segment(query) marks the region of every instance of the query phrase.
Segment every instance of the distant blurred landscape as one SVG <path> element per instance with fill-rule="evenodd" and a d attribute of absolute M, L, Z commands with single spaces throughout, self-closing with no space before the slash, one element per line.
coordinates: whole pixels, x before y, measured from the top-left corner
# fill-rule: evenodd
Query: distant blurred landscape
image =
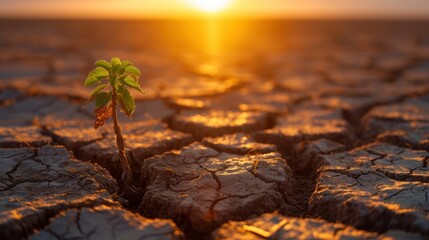
<path fill-rule="evenodd" d="M 0 78 L 3 85 L 9 80 L 27 77 L 31 79 L 46 80 L 47 76 L 55 82 L 55 78 L 72 80 L 80 83 L 96 59 L 117 56 L 130 59 L 143 69 L 144 81 L 173 74 L 177 77 L 203 73 L 228 75 L 244 71 L 250 71 L 264 77 L 274 77 L 280 74 L 297 74 L 301 70 L 309 70 L 313 72 L 326 73 L 337 67 L 357 67 L 374 68 L 374 64 L 387 58 L 394 62 L 410 60 L 407 64 L 417 64 L 413 59 L 424 59 L 428 57 L 429 41 L 428 22 L 424 21 L 265 21 L 219 21 L 209 18 L 199 21 L 132 21 L 120 20 L 116 21 L 42 20 L 0 20 Z"/>
<path fill-rule="evenodd" d="M 146 50 L 175 53 L 204 53 L 209 41 L 217 41 L 217 44 L 223 48 L 223 54 L 232 54 L 237 53 L 273 50 L 286 50 L 309 44 L 337 44 L 343 47 L 356 43 L 382 42 L 384 36 L 386 41 L 396 43 L 413 38 L 418 43 L 423 43 L 428 40 L 426 31 L 429 21 L 407 21 L 395 20 L 389 21 L 319 20 L 296 20 L 218 20 L 208 17 L 207 19 L 183 21 L 175 20 L 45 20 L 22 20 L 6 19 L 0 20 L 0 38 L 2 46 L 8 46 L 18 49 L 26 45 L 30 48 L 42 47 L 39 51 L 43 52 L 43 48 L 52 49 L 62 46 L 69 46 L 86 51 L 115 48 L 125 50 L 141 51 Z M 45 44 L 40 40 L 46 39 Z"/>

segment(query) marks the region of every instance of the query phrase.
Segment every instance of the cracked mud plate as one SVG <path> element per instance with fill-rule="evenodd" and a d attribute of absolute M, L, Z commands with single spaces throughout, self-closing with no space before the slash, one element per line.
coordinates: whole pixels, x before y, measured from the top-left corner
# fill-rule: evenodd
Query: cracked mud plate
<path fill-rule="evenodd" d="M 429 188 L 429 170 L 428 165 L 429 153 L 425 151 L 416 151 L 391 145 L 375 143 L 355 149 L 349 152 L 338 153 L 321 157 L 325 164 L 321 167 L 315 191 L 311 197 L 310 207 L 314 213 L 329 220 L 338 220 L 357 227 L 382 232 L 392 229 L 396 229 L 429 235 L 429 204 L 428 200 Z"/>
<path fill-rule="evenodd" d="M 220 152 L 196 143 L 177 151 L 168 153 L 148 159 L 143 163 L 142 170 L 143 181 L 147 186 L 143 200 L 140 206 L 141 211 L 145 216 L 158 217 L 166 216 L 174 219 L 180 223 L 183 227 L 192 229 L 201 233 L 207 233 L 228 220 L 241 220 L 253 215 L 281 209 L 287 211 L 294 207 L 288 203 L 294 201 L 290 186 L 291 172 L 286 162 L 278 153 L 256 154 L 242 156 Z"/>
<path fill-rule="evenodd" d="M 107 172 L 99 166 L 81 162 L 73 158 L 71 154 L 63 147 L 45 146 L 39 149 L 31 148 L 0 149 L 0 196 L 2 200 L 0 215 L 0 239 L 17 239 L 24 238 L 36 228 L 45 225 L 48 218 L 65 209 L 85 206 L 89 207 L 101 204 L 112 206 L 119 205 L 112 196 L 117 193 L 118 189 L 116 182 Z"/>

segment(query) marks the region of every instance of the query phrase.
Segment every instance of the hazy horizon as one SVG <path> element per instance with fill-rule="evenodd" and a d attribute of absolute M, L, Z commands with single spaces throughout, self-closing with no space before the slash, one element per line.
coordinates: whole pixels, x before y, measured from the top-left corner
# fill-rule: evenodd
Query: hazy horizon
<path fill-rule="evenodd" d="M 389 19 L 429 20 L 429 0 L 410 0 L 406 2 L 402 0 L 379 0 L 375 1 L 351 0 L 310 0 L 306 1 L 290 0 L 231 0 L 227 7 L 214 14 L 205 13 L 191 5 L 188 0 L 159 0 L 155 2 L 151 0 L 103 0 L 76 0 L 72 1 L 68 0 L 1 0 L 0 18 L 79 19 L 197 19 L 213 15 L 219 18 L 248 19 L 361 19 Z"/>

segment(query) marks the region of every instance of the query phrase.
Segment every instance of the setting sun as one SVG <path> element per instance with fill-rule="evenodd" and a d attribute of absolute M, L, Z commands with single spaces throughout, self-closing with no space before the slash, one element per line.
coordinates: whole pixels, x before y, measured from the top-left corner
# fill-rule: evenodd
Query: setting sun
<path fill-rule="evenodd" d="M 229 4 L 231 0 L 188 0 L 189 3 L 196 8 L 203 11 L 213 13 L 213 12 L 217 12 L 223 9 Z"/>

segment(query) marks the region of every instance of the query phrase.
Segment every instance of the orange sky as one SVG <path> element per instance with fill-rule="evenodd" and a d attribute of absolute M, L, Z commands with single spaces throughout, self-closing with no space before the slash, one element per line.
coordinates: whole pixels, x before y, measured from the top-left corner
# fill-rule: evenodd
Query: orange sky
<path fill-rule="evenodd" d="M 280 18 L 302 18 L 306 19 L 319 18 L 386 18 L 429 19 L 429 0 L 231 0 L 231 4 L 217 15 L 222 16 L 237 17 Z M 154 18 L 188 18 L 207 15 L 192 7 L 186 0 L 0 0 L 0 17 L 27 17 L 60 18 Z"/>

